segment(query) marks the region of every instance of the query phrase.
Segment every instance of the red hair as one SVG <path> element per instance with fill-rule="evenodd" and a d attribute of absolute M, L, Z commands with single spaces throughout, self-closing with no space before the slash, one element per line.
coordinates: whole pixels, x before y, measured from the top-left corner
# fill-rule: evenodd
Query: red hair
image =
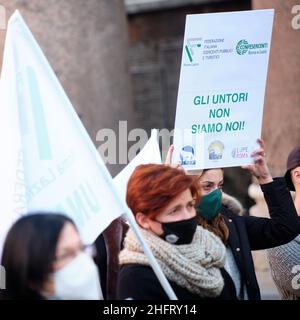
<path fill-rule="evenodd" d="M 148 164 L 146 165 L 141 165 L 137 167 L 131 176 L 128 182 L 126 200 L 127 204 L 135 216 L 139 212 L 140 212 L 151 217 L 155 216 L 164 210 L 170 203 L 175 198 L 185 190 L 190 189 L 193 199 L 198 203 L 200 199 L 199 178 L 196 176 L 187 175 L 183 170 L 160 164 Z"/>

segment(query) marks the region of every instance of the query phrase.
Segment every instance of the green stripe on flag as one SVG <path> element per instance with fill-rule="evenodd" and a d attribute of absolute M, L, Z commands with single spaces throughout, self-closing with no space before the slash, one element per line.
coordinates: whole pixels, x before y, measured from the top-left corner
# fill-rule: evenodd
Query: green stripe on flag
<path fill-rule="evenodd" d="M 30 95 L 32 108 L 35 130 L 40 160 L 52 160 L 52 153 L 48 133 L 46 120 L 39 88 L 37 79 L 34 71 L 31 67 L 27 67 L 27 73 L 29 84 Z"/>

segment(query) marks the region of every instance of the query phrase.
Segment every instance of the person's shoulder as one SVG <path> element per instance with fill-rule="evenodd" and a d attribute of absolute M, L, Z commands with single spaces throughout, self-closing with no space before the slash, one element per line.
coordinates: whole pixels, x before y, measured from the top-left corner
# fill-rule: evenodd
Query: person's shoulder
<path fill-rule="evenodd" d="M 131 278 L 131 276 L 134 282 L 138 281 L 142 279 L 156 279 L 155 273 L 151 267 L 147 265 L 135 264 L 126 264 L 121 267 L 119 277 L 127 278 Z"/>
<path fill-rule="evenodd" d="M 244 209 L 241 203 L 235 197 L 231 196 L 224 192 L 223 191 L 222 198 L 222 203 L 223 211 L 227 213 L 228 215 L 233 214 L 238 216 L 242 216 L 244 212 Z"/>
<path fill-rule="evenodd" d="M 296 265 L 298 261 L 299 263 L 300 253 L 300 235 L 299 235 L 289 242 L 283 245 L 268 249 L 268 254 L 270 259 L 274 259 L 277 261 L 281 260 L 284 261 L 291 260 L 289 259 L 295 260 Z"/>
<path fill-rule="evenodd" d="M 223 203 L 222 204 L 221 211 L 221 215 L 222 215 L 227 225 L 229 225 L 232 221 L 236 226 L 240 226 L 238 225 L 242 224 L 244 225 L 246 223 L 245 218 L 248 218 L 239 211 L 235 210 Z"/>
<path fill-rule="evenodd" d="M 168 299 L 156 276 L 154 272 L 150 266 L 137 264 L 128 264 L 122 266 L 120 270 L 118 282 L 118 294 L 117 292 L 118 299 L 149 300 L 164 299 Z"/>
<path fill-rule="evenodd" d="M 223 204 L 222 203 L 221 212 L 222 216 L 225 218 L 225 222 L 227 219 L 227 222 L 232 220 L 233 221 L 238 221 L 245 216 L 241 215 L 240 215 L 236 213 L 237 212 L 233 210 L 227 206 Z"/>

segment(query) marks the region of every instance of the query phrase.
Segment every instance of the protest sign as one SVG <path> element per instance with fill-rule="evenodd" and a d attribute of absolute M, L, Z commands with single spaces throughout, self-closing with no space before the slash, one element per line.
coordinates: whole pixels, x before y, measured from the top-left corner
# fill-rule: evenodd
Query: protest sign
<path fill-rule="evenodd" d="M 179 161 L 185 169 L 191 170 L 196 169 L 239 166 L 252 163 L 251 154 L 256 147 L 256 139 L 261 137 L 261 131 L 264 99 L 271 39 L 274 9 L 250 11 L 188 15 L 186 21 L 178 95 L 175 125 L 174 152 L 174 162 Z"/>

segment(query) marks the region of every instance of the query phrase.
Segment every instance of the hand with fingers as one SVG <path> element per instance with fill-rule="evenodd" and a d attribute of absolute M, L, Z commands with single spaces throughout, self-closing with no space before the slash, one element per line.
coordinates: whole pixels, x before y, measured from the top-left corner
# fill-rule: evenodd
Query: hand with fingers
<path fill-rule="evenodd" d="M 173 162 L 174 145 L 171 145 L 169 148 L 168 152 L 166 157 L 165 164 L 166 165 L 170 166 L 174 168 L 182 169 L 182 168 L 179 162 L 176 164 L 171 163 Z"/>
<path fill-rule="evenodd" d="M 258 145 L 259 143 L 259 148 L 252 153 L 251 156 L 252 156 L 254 160 L 254 164 L 243 166 L 242 167 L 242 168 L 250 171 L 258 180 L 259 184 L 264 184 L 269 183 L 273 181 L 273 179 L 269 170 L 265 157 L 266 157 L 265 148 L 263 140 L 259 139 L 257 139 Z"/>

